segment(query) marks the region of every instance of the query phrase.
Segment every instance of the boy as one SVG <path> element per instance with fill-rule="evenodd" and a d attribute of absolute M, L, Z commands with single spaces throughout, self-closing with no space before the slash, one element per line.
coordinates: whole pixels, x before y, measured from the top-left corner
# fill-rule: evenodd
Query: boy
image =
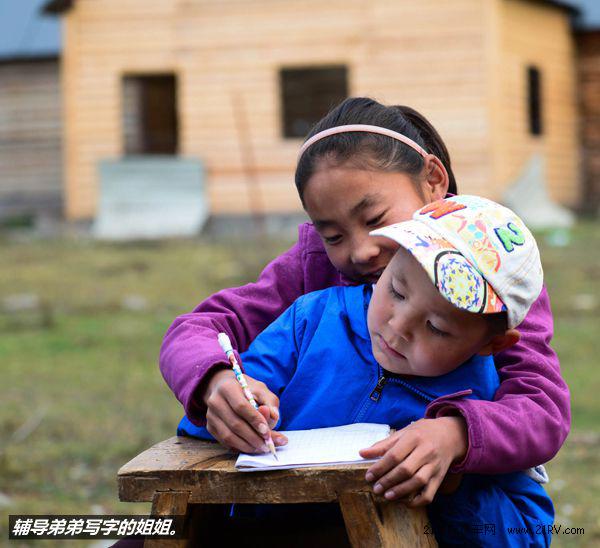
<path fill-rule="evenodd" d="M 458 196 L 432 203 L 416 212 L 412 220 L 373 231 L 372 235 L 390 237 L 401 246 L 375 286 L 336 287 L 303 296 L 259 336 L 243 356 L 244 370 L 253 377 L 262 380 L 280 399 L 280 430 L 295 430 L 333 426 L 357 422 L 387 423 L 398 430 L 427 415 L 428 409 L 452 398 L 475 398 L 491 400 L 499 382 L 491 355 L 519 341 L 517 327 L 541 291 L 543 275 L 536 241 L 520 219 L 509 210 L 486 199 L 470 196 Z M 437 495 L 428 509 L 436 537 L 440 544 L 511 545 L 549 544 L 549 537 L 536 532 L 537 526 L 553 523 L 553 506 L 541 486 L 523 472 L 490 476 L 465 474 L 458 489 L 450 495 Z M 385 448 L 384 457 L 372 467 L 381 478 L 374 489 L 378 494 L 398 482 L 393 455 L 397 434 L 379 443 Z M 206 437 L 206 432 L 183 418 L 178 433 Z M 521 527 L 523 532 L 512 536 L 506 528 Z M 362 452 L 363 456 L 375 456 L 376 446 Z"/>

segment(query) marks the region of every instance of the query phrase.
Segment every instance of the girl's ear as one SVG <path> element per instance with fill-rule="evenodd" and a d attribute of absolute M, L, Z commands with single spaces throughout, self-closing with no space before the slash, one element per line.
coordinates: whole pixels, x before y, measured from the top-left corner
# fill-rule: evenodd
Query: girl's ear
<path fill-rule="evenodd" d="M 520 341 L 520 333 L 515 329 L 508 329 L 504 334 L 495 336 L 477 353 L 482 356 L 489 355 L 493 355 L 501 352 L 509 348 Z"/>
<path fill-rule="evenodd" d="M 425 187 L 427 197 L 430 201 L 434 201 L 445 198 L 448 191 L 449 183 L 449 176 L 444 166 L 437 156 L 430 154 L 426 157 L 424 170 L 426 174 Z"/>

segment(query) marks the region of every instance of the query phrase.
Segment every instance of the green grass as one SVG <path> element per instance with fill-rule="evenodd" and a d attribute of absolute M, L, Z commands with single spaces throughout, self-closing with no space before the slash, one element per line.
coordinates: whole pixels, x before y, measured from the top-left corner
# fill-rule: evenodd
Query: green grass
<path fill-rule="evenodd" d="M 0 431 L 0 492 L 10 498 L 10 505 L 0 508 L 0 544 L 6 541 L 7 514 L 62 514 L 101 511 L 108 513 L 146 513 L 150 505 L 118 503 L 116 489 L 116 469 L 151 444 L 171 436 L 182 411 L 158 372 L 157 358 L 162 336 L 175 316 L 190 310 L 195 304 L 218 289 L 251 281 L 271 257 L 287 247 L 285 241 L 251 245 L 232 242 L 182 241 L 124 245 L 111 245 L 71 240 L 53 241 L 0 241 L 0 301 L 15 294 L 37 294 L 44 312 L 38 310 L 9 313 L 0 309 L 0 360 L 1 382 Z M 594 345 L 600 331 L 600 224 L 578 224 L 567 247 L 542 246 L 547 282 L 555 313 L 555 346 L 561 359 L 562 371 L 572 391 L 573 425 L 571 438 L 548 468 L 552 478 L 549 488 L 557 509 L 556 523 L 585 528 L 584 536 L 555 538 L 556 545 L 591 546 L 600 542 L 600 522 L 595 505 L 600 486 L 597 455 L 600 449 L 600 398 L 596 397 L 600 376 Z M 126 300 L 143 303 L 139 311 L 123 305 Z M 50 544 L 37 541 L 35 547 Z"/>
<path fill-rule="evenodd" d="M 561 371 L 571 390 L 572 422 L 571 435 L 555 459 L 547 467 L 552 480 L 547 489 L 553 499 L 557 514 L 555 522 L 574 527 L 584 527 L 585 535 L 570 538 L 562 535 L 555 538 L 556 546 L 596 546 L 600 544 L 600 513 L 598 509 L 598 494 L 600 490 L 599 454 L 600 450 L 600 399 L 597 394 L 600 383 L 600 370 L 596 344 L 600 333 L 600 224 L 589 222 L 580 224 L 572 231 L 570 244 L 565 247 L 553 247 L 542 245 L 542 252 L 546 281 L 551 298 L 555 322 L 555 337 L 553 343 L 561 362 Z M 541 244 L 547 240 L 543 236 L 539 238 Z"/>

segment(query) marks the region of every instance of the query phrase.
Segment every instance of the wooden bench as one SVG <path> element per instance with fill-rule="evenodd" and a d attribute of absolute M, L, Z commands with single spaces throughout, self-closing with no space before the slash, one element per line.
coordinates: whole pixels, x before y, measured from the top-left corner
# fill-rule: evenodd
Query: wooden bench
<path fill-rule="evenodd" d="M 244 473 L 236 471 L 234 465 L 236 456 L 218 444 L 184 437 L 172 437 L 146 450 L 121 468 L 118 473 L 119 499 L 128 502 L 152 502 L 152 515 L 185 515 L 190 523 L 190 538 L 186 540 L 146 540 L 145 547 L 202 546 L 202 524 L 210 525 L 212 512 L 220 503 L 302 503 L 339 502 L 349 540 L 353 547 L 428 547 L 437 546 L 433 536 L 425 533 L 429 531 L 425 509 L 409 509 L 399 503 L 388 502 L 374 495 L 364 478 L 368 464 L 362 464 L 314 467 L 279 471 Z"/>

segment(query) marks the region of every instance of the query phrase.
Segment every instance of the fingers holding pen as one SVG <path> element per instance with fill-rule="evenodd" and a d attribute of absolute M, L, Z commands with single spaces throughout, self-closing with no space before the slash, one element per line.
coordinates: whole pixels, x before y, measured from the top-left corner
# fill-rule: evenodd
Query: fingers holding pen
<path fill-rule="evenodd" d="M 275 425 L 279 417 L 277 396 L 269 392 L 270 396 L 264 393 L 269 389 L 256 386 L 258 402 L 266 401 L 270 405 L 262 405 L 258 411 L 248 402 L 235 377 L 234 373 L 230 370 L 224 370 L 215 374 L 211 382 L 210 393 L 205 401 L 207 408 L 207 429 L 219 442 L 233 449 L 249 453 L 264 452 L 265 442 L 269 438 L 270 427 Z M 287 438 L 282 434 L 271 432 L 273 441 L 276 446 L 287 444 Z M 253 388 L 259 383 L 248 377 L 249 386 Z"/>
<path fill-rule="evenodd" d="M 235 410 L 235 401 L 233 404 L 224 397 L 218 394 L 210 397 L 206 418 L 207 418 L 207 429 L 217 440 L 227 446 L 237 450 L 250 453 L 261 452 L 264 445 L 265 441 L 262 435 L 258 433 L 244 417 L 239 415 Z M 244 400 L 245 406 L 250 410 L 253 415 L 259 415 L 258 420 L 266 429 L 266 420 Z M 252 416 L 252 420 L 257 418 Z"/>
<path fill-rule="evenodd" d="M 250 444 L 243 438 L 237 435 L 231 430 L 220 420 L 214 420 L 207 425 L 207 430 L 217 441 L 229 449 L 233 451 L 248 453 L 250 454 L 263 452 L 261 447 L 260 450 Z"/>
<path fill-rule="evenodd" d="M 243 372 L 230 340 L 228 335 L 224 332 L 218 333 L 218 340 L 219 344 L 226 355 L 232 367 L 236 380 L 241 387 L 245 398 L 252 405 L 253 409 L 259 410 L 259 405 L 257 400 L 263 403 L 267 401 L 275 405 L 270 405 L 270 410 L 268 414 L 254 413 L 254 419 L 248 415 L 248 411 L 240 403 L 238 398 L 232 407 L 237 415 L 241 416 L 261 434 L 265 441 L 266 445 L 276 458 L 274 443 L 269 429 L 276 424 L 278 416 L 278 410 L 279 400 L 267 387 L 264 383 L 245 376 Z M 287 443 L 287 440 L 281 438 L 277 441 L 281 444 Z M 256 417 L 262 417 L 262 419 L 256 419 Z"/>
<path fill-rule="evenodd" d="M 274 428 L 279 419 L 279 398 L 269 389 L 265 383 L 246 376 L 248 387 L 253 395 L 255 400 L 259 406 L 259 410 L 263 407 L 268 408 L 269 412 L 264 415 L 270 429 Z"/>
<path fill-rule="evenodd" d="M 276 447 L 286 445 L 288 441 L 287 437 L 283 434 L 272 429 L 277 423 L 279 419 L 279 414 L 278 409 L 270 406 L 260 405 L 258 410 L 268 422 L 270 429 L 271 437 Z"/>
<path fill-rule="evenodd" d="M 281 434 L 274 436 L 272 430 L 279 420 L 279 398 L 269 390 L 265 383 L 246 376 L 249 391 L 258 405 L 258 410 L 251 406 L 245 396 L 242 398 L 236 398 L 234 412 L 245 421 L 267 442 L 272 438 L 274 445 L 285 445 L 287 442 L 287 438 Z"/>

